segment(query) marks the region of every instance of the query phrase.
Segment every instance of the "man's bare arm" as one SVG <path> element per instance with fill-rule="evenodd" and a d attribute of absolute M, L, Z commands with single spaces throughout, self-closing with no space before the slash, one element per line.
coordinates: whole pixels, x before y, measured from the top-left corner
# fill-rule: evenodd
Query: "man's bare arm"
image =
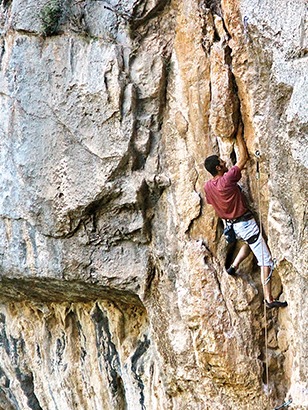
<path fill-rule="evenodd" d="M 237 143 L 239 152 L 237 161 L 235 165 L 241 170 L 243 169 L 249 157 L 248 158 L 248 153 L 247 149 L 246 144 L 243 137 L 243 127 L 241 121 L 239 124 L 237 133 L 236 138 Z"/>

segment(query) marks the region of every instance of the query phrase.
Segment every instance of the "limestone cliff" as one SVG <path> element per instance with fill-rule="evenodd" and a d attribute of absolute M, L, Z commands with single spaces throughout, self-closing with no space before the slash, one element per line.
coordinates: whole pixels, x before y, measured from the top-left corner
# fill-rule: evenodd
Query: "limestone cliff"
<path fill-rule="evenodd" d="M 305 0 L 184 0 L 2 0 L 0 7 L 0 279 L 0 409 L 7 410 L 146 410 L 257 410 L 272 409 L 288 401 L 292 409 L 308 409 L 307 244 L 307 5 Z M 238 278 L 228 277 L 224 268 L 236 250 L 224 241 L 221 222 L 204 200 L 203 184 L 209 177 L 203 166 L 204 157 L 216 152 L 231 165 L 238 150 L 233 138 L 240 118 L 244 123 L 244 136 L 250 155 L 242 185 L 261 223 L 277 263 L 273 278 L 274 296 L 288 300 L 289 307 L 280 311 L 267 311 L 264 321 L 262 288 L 255 260 L 251 255 L 241 266 Z M 260 179 L 256 178 L 256 149 L 260 152 Z"/>

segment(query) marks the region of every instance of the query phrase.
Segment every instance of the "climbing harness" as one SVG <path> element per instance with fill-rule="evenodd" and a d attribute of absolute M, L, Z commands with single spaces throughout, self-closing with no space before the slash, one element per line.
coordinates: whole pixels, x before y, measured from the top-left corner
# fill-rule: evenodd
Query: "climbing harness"
<path fill-rule="evenodd" d="M 292 399 L 288 399 L 290 400 L 286 402 L 279 406 L 274 408 L 274 410 L 277 410 L 288 407 L 292 402 Z"/>
<path fill-rule="evenodd" d="M 236 240 L 236 235 L 233 227 L 233 223 L 231 222 L 232 223 L 227 223 L 223 231 L 224 236 L 227 242 L 230 243 L 234 243 Z"/>
<path fill-rule="evenodd" d="M 263 235 L 262 232 L 262 226 L 261 203 L 261 199 L 260 176 L 260 166 L 259 162 L 261 157 L 261 154 L 259 150 L 255 150 L 256 162 L 256 173 L 257 185 L 258 197 L 259 219 L 259 228 L 261 239 Z M 269 386 L 269 376 L 268 353 L 268 331 L 267 327 L 266 308 L 266 304 L 264 299 L 264 317 L 265 339 L 265 351 L 266 373 L 266 385 Z M 270 281 L 272 274 L 272 268 L 269 275 L 265 281 L 264 278 L 264 256 L 263 241 L 261 241 L 261 245 L 262 265 L 262 285 L 265 286 Z"/>
<path fill-rule="evenodd" d="M 245 214 L 237 218 L 233 219 L 225 219 L 225 227 L 223 231 L 225 238 L 228 243 L 232 243 L 236 241 L 236 235 L 233 226 L 234 223 L 238 222 L 247 221 L 253 218 L 252 212 L 248 211 Z M 246 241 L 249 243 L 254 243 L 257 238 L 254 241 L 250 242 L 250 239 L 254 238 L 254 236 L 250 238 Z"/>

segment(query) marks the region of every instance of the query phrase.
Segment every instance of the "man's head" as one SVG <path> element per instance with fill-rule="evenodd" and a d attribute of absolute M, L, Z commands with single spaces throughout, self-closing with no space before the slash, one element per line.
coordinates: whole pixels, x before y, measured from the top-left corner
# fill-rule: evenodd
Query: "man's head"
<path fill-rule="evenodd" d="M 207 171 L 211 173 L 212 176 L 215 176 L 219 174 L 223 175 L 222 174 L 228 171 L 227 167 L 226 166 L 226 162 L 222 160 L 216 155 L 212 155 L 212 156 L 207 157 L 204 162 L 204 165 Z"/>

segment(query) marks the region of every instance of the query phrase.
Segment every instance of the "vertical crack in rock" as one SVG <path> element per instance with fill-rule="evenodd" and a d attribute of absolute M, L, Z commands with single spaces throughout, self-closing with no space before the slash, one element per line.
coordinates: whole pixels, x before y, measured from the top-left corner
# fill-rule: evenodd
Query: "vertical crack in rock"
<path fill-rule="evenodd" d="M 140 401 L 139 399 L 140 405 L 142 410 L 146 410 L 145 403 L 145 393 L 144 391 L 145 387 L 142 378 L 143 373 L 144 375 L 144 365 L 141 363 L 139 363 L 139 359 L 143 358 L 142 357 L 147 351 L 150 345 L 150 341 L 144 334 L 144 340 L 139 342 L 135 351 L 131 359 L 131 369 L 137 381 L 138 386 L 140 393 Z"/>
<path fill-rule="evenodd" d="M 210 121 L 213 134 L 219 138 L 221 153 L 230 156 L 233 149 L 232 138 L 236 134 L 238 119 L 240 117 L 239 110 L 239 102 L 232 69 L 231 50 L 228 44 L 228 40 L 229 36 L 225 29 L 223 19 L 215 14 L 213 18 L 214 23 L 214 27 L 217 38 L 213 43 L 210 49 L 211 73 L 211 108 Z"/>
<path fill-rule="evenodd" d="M 23 373 L 18 369 L 16 369 L 16 376 L 18 381 L 20 382 L 21 388 L 27 398 L 27 403 L 30 409 L 35 410 L 43 410 L 39 403 L 39 402 L 34 392 L 33 376 L 32 372 L 27 373 Z"/>
<path fill-rule="evenodd" d="M 97 338 L 97 351 L 103 353 L 98 353 L 103 355 L 104 359 L 102 364 L 100 360 L 100 366 L 105 365 L 110 384 L 112 394 L 115 400 L 116 405 L 120 408 L 125 404 L 126 400 L 125 396 L 125 392 L 121 375 L 121 369 L 119 357 L 116 347 L 112 340 L 112 336 L 109 327 L 108 318 L 100 308 L 97 303 L 95 309 L 92 316 L 95 321 L 96 330 Z"/>

